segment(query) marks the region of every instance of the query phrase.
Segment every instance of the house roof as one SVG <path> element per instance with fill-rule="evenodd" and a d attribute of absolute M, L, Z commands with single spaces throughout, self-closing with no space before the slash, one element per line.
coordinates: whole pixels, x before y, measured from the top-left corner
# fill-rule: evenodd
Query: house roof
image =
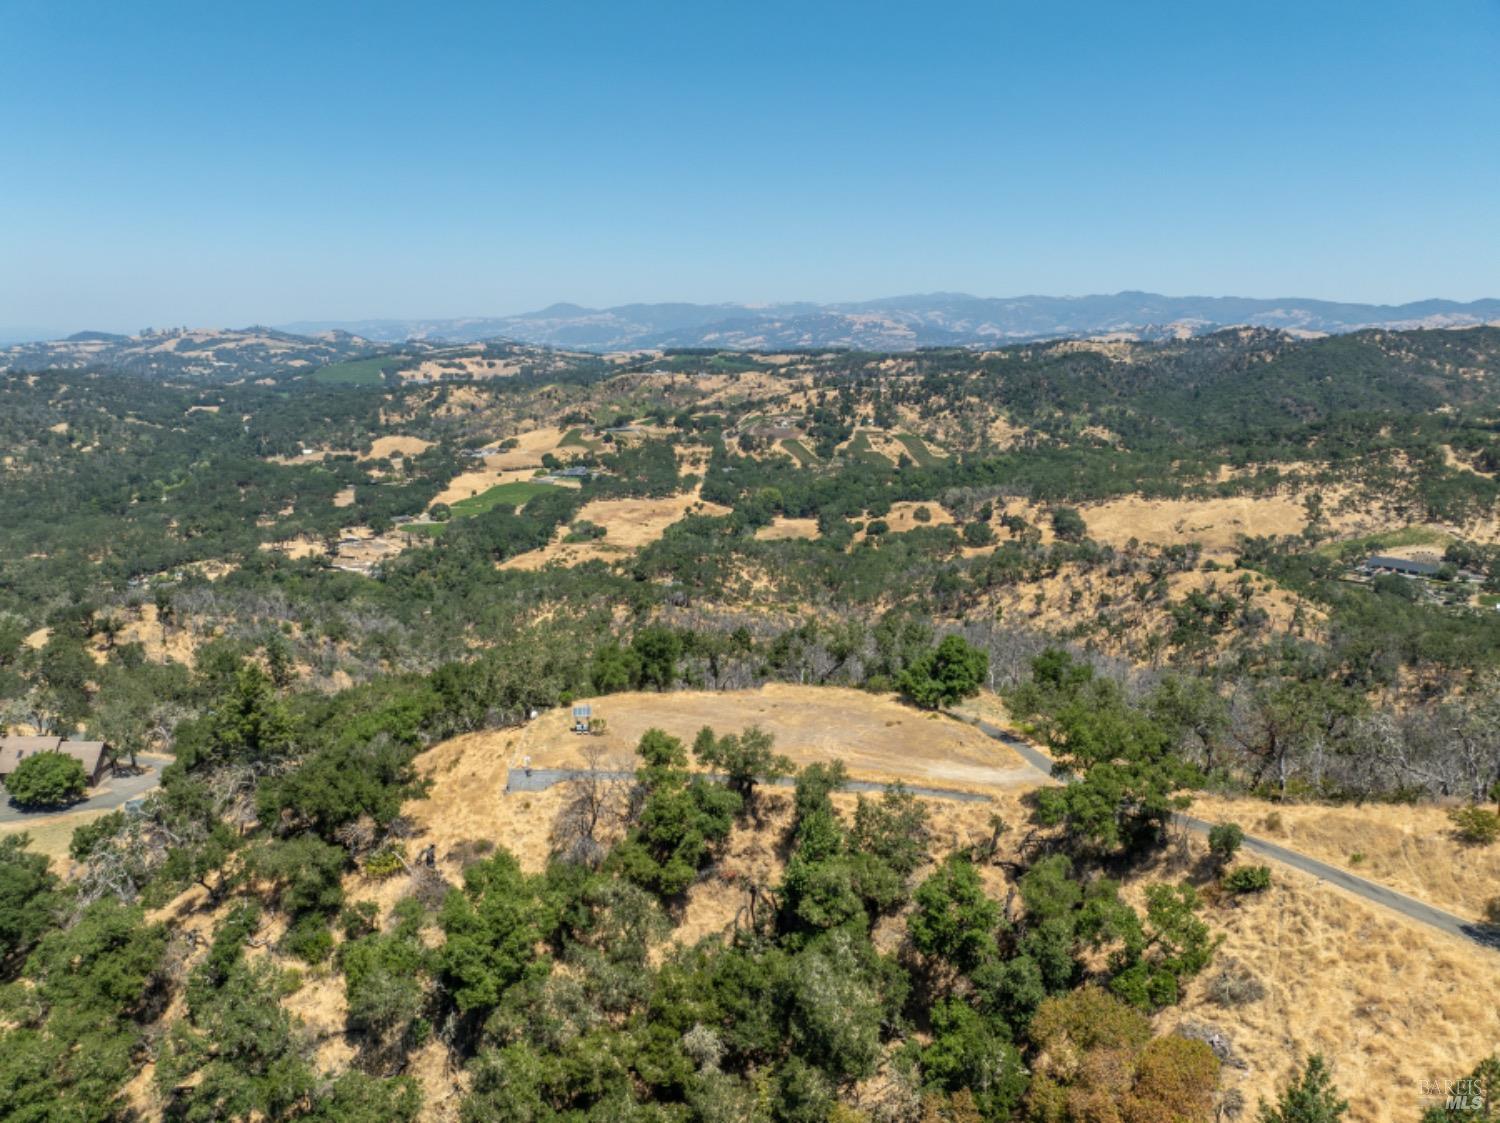
<path fill-rule="evenodd" d="M 28 752 L 47 751 L 56 749 L 63 739 L 57 736 L 8 736 L 0 739 L 0 746 Z"/>
<path fill-rule="evenodd" d="M 32 736 L 10 736 L 0 738 L 0 775 L 7 775 L 15 770 L 20 761 L 39 752 L 59 751 L 79 760 L 86 774 L 92 778 L 97 771 L 105 749 L 105 743 L 98 741 L 65 741 L 58 737 Z"/>
<path fill-rule="evenodd" d="M 1371 555 L 1365 563 L 1368 568 L 1379 568 L 1415 574 L 1431 575 L 1437 573 L 1440 568 L 1440 564 L 1384 555 Z"/>

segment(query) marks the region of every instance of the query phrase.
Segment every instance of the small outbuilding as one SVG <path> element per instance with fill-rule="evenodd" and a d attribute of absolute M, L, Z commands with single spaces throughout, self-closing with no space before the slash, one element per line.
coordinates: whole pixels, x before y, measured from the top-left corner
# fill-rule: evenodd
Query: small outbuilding
<path fill-rule="evenodd" d="M 587 704 L 575 704 L 572 708 L 572 732 L 586 734 L 591 731 L 590 725 L 592 717 L 591 706 Z"/>

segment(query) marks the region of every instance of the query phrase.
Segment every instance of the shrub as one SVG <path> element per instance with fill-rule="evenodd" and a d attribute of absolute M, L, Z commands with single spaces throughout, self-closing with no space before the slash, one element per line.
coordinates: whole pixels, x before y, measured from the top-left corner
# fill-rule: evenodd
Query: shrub
<path fill-rule="evenodd" d="M 1450 820 L 1454 825 L 1457 835 L 1462 842 L 1473 845 L 1490 845 L 1500 838 L 1500 815 L 1477 806 L 1469 806 L 1452 810 L 1449 815 Z"/>
<path fill-rule="evenodd" d="M 1484 916 L 1487 923 L 1494 926 L 1500 927 L 1500 896 L 1497 896 L 1487 901 L 1484 911 Z"/>
<path fill-rule="evenodd" d="M 404 857 L 404 848 L 396 843 L 387 843 L 366 858 L 363 864 L 363 872 L 371 878 L 382 879 L 393 876 L 406 868 Z"/>
<path fill-rule="evenodd" d="M 1269 888 L 1271 883 L 1271 875 L 1268 866 L 1242 866 L 1232 871 L 1223 878 L 1223 886 L 1229 891 L 1235 893 L 1246 893 L 1263 891 Z"/>
<path fill-rule="evenodd" d="M 14 771 L 5 779 L 5 785 L 15 803 L 24 807 L 59 807 L 76 802 L 83 797 L 88 782 L 80 761 L 61 752 L 42 752 L 21 760 Z"/>
<path fill-rule="evenodd" d="M 1054 532 L 1058 538 L 1068 541 L 1080 541 L 1087 535 L 1087 526 L 1082 516 L 1076 509 L 1069 507 L 1059 507 L 1052 510 L 1051 517 Z"/>
<path fill-rule="evenodd" d="M 1220 868 L 1228 865 L 1242 844 L 1244 837 L 1244 831 L 1238 824 L 1231 822 L 1214 826 L 1208 833 L 1208 845 L 1213 859 Z"/>
<path fill-rule="evenodd" d="M 965 545 L 972 547 L 980 547 L 993 544 L 996 539 L 994 531 L 988 523 L 980 522 L 970 522 L 964 526 L 962 535 Z"/>
<path fill-rule="evenodd" d="M 987 651 L 971 646 L 960 636 L 950 635 L 945 637 L 937 647 L 914 660 L 900 678 L 901 691 L 921 708 L 938 709 L 978 693 L 985 680 L 989 665 Z"/>
<path fill-rule="evenodd" d="M 603 538 L 607 535 L 607 528 L 587 520 L 581 520 L 574 521 L 564 539 L 565 543 L 575 543 L 592 541 Z"/>
<path fill-rule="evenodd" d="M 1277 1104 L 1273 1106 L 1260 1101 L 1259 1120 L 1263 1123 L 1336 1123 L 1348 1110 L 1348 1101 L 1340 1099 L 1327 1065 L 1321 1055 L 1315 1054 L 1309 1057 L 1302 1072 L 1283 1092 Z"/>
<path fill-rule="evenodd" d="M 1227 965 L 1208 981 L 1206 991 L 1209 1000 L 1222 1007 L 1234 1007 L 1258 1001 L 1266 995 L 1266 988 L 1256 975 L 1240 965 L 1231 963 Z"/>
<path fill-rule="evenodd" d="M 326 960 L 333 950 L 334 942 L 326 918 L 317 914 L 305 914 L 289 927 L 282 940 L 282 949 L 311 965 Z"/>

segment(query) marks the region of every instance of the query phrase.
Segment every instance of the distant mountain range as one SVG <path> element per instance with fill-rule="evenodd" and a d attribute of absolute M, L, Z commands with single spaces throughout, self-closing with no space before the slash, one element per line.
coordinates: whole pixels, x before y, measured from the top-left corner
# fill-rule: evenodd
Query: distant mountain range
<path fill-rule="evenodd" d="M 769 305 L 664 303 L 623 305 L 599 310 L 565 303 L 517 316 L 418 320 L 308 321 L 283 325 L 283 330 L 304 335 L 338 329 L 379 343 L 423 339 L 465 342 L 496 338 L 561 347 L 603 351 L 676 347 L 751 349 L 846 347 L 868 350 L 905 350 L 918 347 L 991 345 L 1075 336 L 1153 339 L 1198 335 L 1232 325 L 1254 325 L 1303 334 L 1329 334 L 1375 327 L 1398 329 L 1469 326 L 1500 321 L 1500 299 L 1487 299 L 1466 303 L 1435 299 L 1399 305 L 1373 305 L 1297 298 L 1173 297 L 1141 291 L 1078 297 L 981 298 L 963 294 L 939 293 L 835 304 L 794 303 Z"/>
<path fill-rule="evenodd" d="M 1500 324 L 1500 299 L 1463 302 L 1432 300 L 1392 306 L 1295 299 L 1273 300 L 1226 297 L 1175 297 L 1129 292 L 1101 296 L 990 298 L 941 293 L 844 304 L 635 304 L 597 310 L 565 303 L 517 316 L 426 320 L 305 321 L 272 328 L 163 330 L 132 336 L 85 330 L 63 339 L 0 346 L 0 370 L 109 369 L 159 377 L 189 376 L 223 380 L 307 372 L 329 364 L 393 350 L 429 351 L 442 345 L 495 340 L 573 350 L 604 351 L 673 348 L 760 350 L 839 348 L 893 352 L 931 346 L 981 347 L 1072 337 L 1151 340 L 1197 336 L 1230 326 L 1248 325 L 1313 336 L 1377 327 L 1395 330 Z"/>
<path fill-rule="evenodd" d="M 81 331 L 62 340 L 18 344 L 0 348 L 0 370 L 105 369 L 163 378 L 182 377 L 221 379 L 267 376 L 311 370 L 329 364 L 382 352 L 388 348 L 336 330 L 300 335 L 263 327 L 240 329 L 174 329 L 129 336 L 97 331 Z"/>

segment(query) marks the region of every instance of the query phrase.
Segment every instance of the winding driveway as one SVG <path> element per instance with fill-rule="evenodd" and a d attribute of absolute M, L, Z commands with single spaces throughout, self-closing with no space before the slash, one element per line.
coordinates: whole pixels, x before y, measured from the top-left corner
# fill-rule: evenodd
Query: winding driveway
<path fill-rule="evenodd" d="M 89 798 L 61 809 L 22 809 L 7 799 L 0 806 L 0 823 L 39 822 L 62 815 L 68 815 L 86 811 L 113 809 L 154 789 L 160 783 L 160 771 L 164 763 L 161 759 L 140 757 L 137 762 L 145 771 L 135 776 L 112 776 Z"/>
<path fill-rule="evenodd" d="M 1494 949 L 1500 949 L 1500 929 L 1462 918 L 1336 866 L 1318 860 L 1263 839 L 1247 834 L 1242 843 L 1243 849 L 1309 874 L 1374 904 L 1397 912 L 1411 920 Z M 1022 739 L 981 719 L 972 722 L 982 732 L 1012 749 L 1030 765 L 1047 777 L 1053 776 L 1054 761 Z M 1205 835 L 1215 824 L 1188 815 L 1178 814 L 1173 817 L 1178 825 Z"/>
<path fill-rule="evenodd" d="M 1246 834 L 1242 849 L 1301 871 L 1371 903 L 1396 912 L 1417 923 L 1500 951 L 1500 928 L 1459 917 L 1376 882 L 1256 836 Z M 1016 752 L 1029 767 L 1048 779 L 1054 776 L 1054 761 L 1022 738 L 983 720 L 955 715 Z M 538 792 L 587 773 L 583 769 L 511 768 L 507 779 L 506 792 Z M 988 802 L 989 796 L 973 791 L 915 785 L 901 785 L 908 791 L 918 796 L 967 802 Z M 1182 813 L 1173 816 L 1176 825 L 1205 835 L 1215 824 Z M 860 792 L 883 792 L 893 785 L 851 779 L 842 790 Z M 600 776 L 613 780 L 631 780 L 633 771 L 604 771 Z M 775 785 L 786 787 L 795 785 L 791 778 L 781 778 Z M 6 818 L 9 809 L 0 809 L 0 821 Z"/>

